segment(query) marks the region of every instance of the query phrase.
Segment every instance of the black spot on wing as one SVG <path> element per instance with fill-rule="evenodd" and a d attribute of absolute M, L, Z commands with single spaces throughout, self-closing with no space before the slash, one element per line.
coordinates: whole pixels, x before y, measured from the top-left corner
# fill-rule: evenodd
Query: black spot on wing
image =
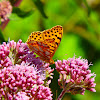
<path fill-rule="evenodd" d="M 59 39 L 61 42 L 61 38 L 59 37 L 56 38 Z"/>
<path fill-rule="evenodd" d="M 55 43 L 58 45 L 58 43 L 56 41 Z"/>
<path fill-rule="evenodd" d="M 55 38 L 52 39 L 55 40 Z"/>
<path fill-rule="evenodd" d="M 42 33 L 38 32 L 38 36 L 39 35 Z"/>

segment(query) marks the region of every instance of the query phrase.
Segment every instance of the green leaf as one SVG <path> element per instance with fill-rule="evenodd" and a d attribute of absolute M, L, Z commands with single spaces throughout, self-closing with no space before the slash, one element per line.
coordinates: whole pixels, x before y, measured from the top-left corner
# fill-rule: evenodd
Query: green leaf
<path fill-rule="evenodd" d="M 86 0 L 83 0 L 84 3 L 88 9 L 88 15 L 90 15 L 91 11 L 92 11 L 90 7 L 89 8 L 88 4 Z"/>
<path fill-rule="evenodd" d="M 23 11 L 19 8 L 15 7 L 13 7 L 13 9 L 12 13 L 15 13 L 20 17 L 24 18 L 30 16 L 33 12 L 33 10 L 27 12 Z"/>
<path fill-rule="evenodd" d="M 41 13 L 43 17 L 48 18 L 45 13 L 43 9 L 43 3 L 39 0 L 33 0 L 33 1 L 37 8 Z"/>

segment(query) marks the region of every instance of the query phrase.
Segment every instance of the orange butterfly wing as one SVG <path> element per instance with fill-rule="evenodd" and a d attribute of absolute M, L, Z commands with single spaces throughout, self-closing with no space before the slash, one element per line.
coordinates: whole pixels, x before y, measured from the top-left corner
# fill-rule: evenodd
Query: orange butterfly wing
<path fill-rule="evenodd" d="M 31 34 L 28 39 L 27 42 L 28 45 L 30 49 L 40 56 L 40 60 L 41 58 L 42 60 L 53 64 L 54 62 L 52 58 L 60 43 L 62 38 L 63 33 L 63 29 L 62 26 L 58 25 L 50 29 L 42 31 L 43 32 L 35 32 L 31 33 Z"/>

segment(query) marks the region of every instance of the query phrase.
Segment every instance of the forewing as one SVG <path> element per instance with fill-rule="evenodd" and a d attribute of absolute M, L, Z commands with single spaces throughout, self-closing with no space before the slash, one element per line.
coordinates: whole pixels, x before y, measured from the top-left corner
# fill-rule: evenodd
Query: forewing
<path fill-rule="evenodd" d="M 63 29 L 62 26 L 58 25 L 54 27 L 45 31 L 43 31 L 43 36 L 45 43 L 46 41 L 50 49 L 49 52 L 51 52 L 52 55 L 51 56 L 52 58 L 59 45 L 61 41 L 63 33 Z"/>

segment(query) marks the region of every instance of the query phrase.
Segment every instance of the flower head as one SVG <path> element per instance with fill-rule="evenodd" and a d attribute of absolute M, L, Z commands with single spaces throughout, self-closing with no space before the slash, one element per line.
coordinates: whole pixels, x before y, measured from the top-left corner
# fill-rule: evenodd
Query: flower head
<path fill-rule="evenodd" d="M 9 1 L 5 0 L 1 0 L 3 1 L 0 1 L 0 16 L 1 22 L 4 22 L 6 19 L 7 21 L 7 19 L 11 13 L 12 11 L 12 7 Z"/>
<path fill-rule="evenodd" d="M 88 65 L 88 61 L 84 59 L 81 59 L 81 57 L 77 58 L 73 57 L 74 58 L 69 58 L 68 60 L 64 60 L 62 61 L 58 60 L 56 63 L 55 61 L 56 69 L 60 74 L 59 83 L 60 87 L 66 90 L 66 92 L 71 92 L 72 94 L 76 94 L 80 93 L 80 94 L 84 95 L 85 89 L 89 90 L 93 92 L 97 92 L 96 91 L 94 88 L 96 84 L 94 83 L 95 77 L 96 75 L 93 73 L 90 72 L 92 71 L 88 69 L 90 65 Z"/>
<path fill-rule="evenodd" d="M 10 47 L 5 44 L 7 43 L 2 43 L 4 44 L 0 45 L 0 69 L 6 67 L 10 66 L 11 65 L 12 65 L 11 59 L 8 57 L 10 52 L 9 48 Z"/>
<path fill-rule="evenodd" d="M 0 98 L 4 97 L 5 99 L 10 98 L 8 99 L 12 98 L 10 99 L 13 100 L 13 96 L 14 98 L 18 98 L 15 96 L 18 96 L 18 92 L 22 91 L 26 93 L 22 94 L 24 93 L 20 94 L 21 97 L 26 94 L 27 97 L 28 95 L 27 99 L 28 97 L 31 98 L 41 98 L 41 100 L 43 100 L 47 98 L 51 98 L 47 100 L 52 100 L 51 97 L 52 99 L 52 95 L 50 89 L 48 87 L 42 86 L 44 83 L 44 82 L 41 78 L 39 74 L 38 76 L 38 73 L 33 66 L 27 66 L 29 65 L 24 62 L 22 62 L 21 65 L 15 64 L 17 65 L 11 66 L 6 68 L 6 67 L 1 70 L 0 71 L 0 94 L 3 94 L 1 95 L 0 96 Z"/>
<path fill-rule="evenodd" d="M 24 62 L 29 64 L 30 65 L 35 66 L 35 70 L 37 70 L 39 75 L 40 75 L 43 80 L 44 80 L 49 77 L 53 78 L 51 77 L 53 76 L 51 76 L 54 69 L 51 69 L 51 66 L 50 68 L 48 63 L 45 64 L 42 60 L 41 61 L 39 57 L 36 57 L 36 56 L 33 51 L 30 51 L 26 43 L 23 43 L 22 40 L 19 40 L 17 43 L 12 40 L 13 41 L 10 41 L 6 44 L 4 41 L 2 45 L 0 45 L 0 69 L 3 69 L 1 68 L 12 66 L 10 65 L 21 64 L 24 60 Z"/>
<path fill-rule="evenodd" d="M 14 94 L 15 100 L 30 100 L 30 99 L 27 95 L 26 93 L 21 91 L 22 92 L 18 92 L 15 96 Z"/>
<path fill-rule="evenodd" d="M 35 56 L 32 51 L 31 53 L 26 43 L 23 43 L 22 40 L 19 40 L 17 43 L 12 40 L 13 41 L 10 41 L 6 44 L 4 41 L 2 45 L 0 45 L 0 68 L 7 67 L 12 66 L 10 65 L 21 64 L 23 61 L 26 62 L 30 63 L 30 65 L 33 64 L 39 66 L 43 65 L 42 61 L 38 58 L 36 58 L 36 54 Z"/>
<path fill-rule="evenodd" d="M 30 51 L 26 43 L 23 43 L 22 40 L 19 40 L 17 43 L 12 40 L 7 43 L 4 42 L 2 45 L 0 45 L 0 80 L 0 99 L 3 98 L 11 100 L 15 99 L 16 100 L 24 100 L 26 99 L 21 99 L 25 96 L 27 100 L 29 99 L 36 100 L 36 98 L 42 98 L 42 100 L 45 100 L 47 97 L 47 100 L 52 100 L 52 95 L 50 90 L 51 89 L 46 86 L 49 86 L 52 76 L 52 71 L 55 70 L 50 68 L 48 63 L 44 63 L 44 62 L 40 60 L 40 58 L 35 56 L 34 52 Z M 43 93 L 45 94 L 43 97 Z M 48 79 L 49 76 L 49 81 Z"/>
<path fill-rule="evenodd" d="M 35 99 L 40 100 L 52 100 L 52 95 L 50 89 L 50 88 L 40 85 L 41 86 L 37 87 L 36 93 L 33 100 L 37 100 Z"/>

